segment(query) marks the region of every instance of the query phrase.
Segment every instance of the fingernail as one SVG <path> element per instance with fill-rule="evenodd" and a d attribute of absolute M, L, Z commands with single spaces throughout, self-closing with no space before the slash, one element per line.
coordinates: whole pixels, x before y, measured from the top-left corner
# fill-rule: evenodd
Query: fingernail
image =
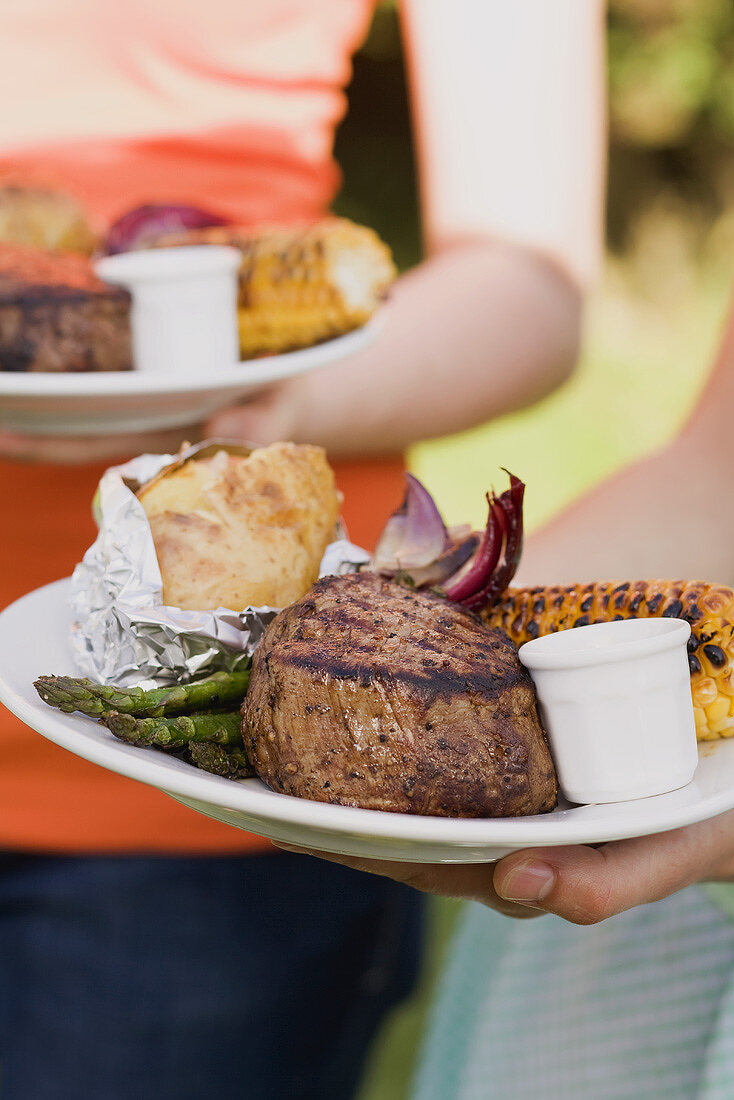
<path fill-rule="evenodd" d="M 547 897 L 553 888 L 556 880 L 555 871 L 547 864 L 536 861 L 528 861 L 515 866 L 496 888 L 498 893 L 506 900 L 521 903 L 538 903 Z"/>

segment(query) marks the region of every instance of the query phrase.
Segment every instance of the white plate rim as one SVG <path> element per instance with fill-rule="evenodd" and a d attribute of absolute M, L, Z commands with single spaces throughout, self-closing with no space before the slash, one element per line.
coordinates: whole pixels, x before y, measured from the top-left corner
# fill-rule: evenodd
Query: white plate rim
<path fill-rule="evenodd" d="M 241 362 L 226 368 L 194 377 L 129 371 L 91 372 L 18 372 L 0 371 L 0 397 L 20 397 L 29 401 L 71 398 L 126 398 L 206 392 L 221 389 L 241 388 L 245 391 L 306 372 L 346 358 L 368 347 L 382 330 L 384 322 L 381 307 L 366 324 L 351 332 L 300 350 Z"/>
<path fill-rule="evenodd" d="M 359 837 L 460 848 L 470 846 L 517 848 L 603 842 L 666 831 L 712 817 L 734 807 L 734 787 L 679 805 L 674 800 L 681 792 L 625 803 L 632 813 L 603 825 L 586 817 L 585 810 L 604 811 L 604 807 L 574 807 L 538 817 L 491 819 L 452 819 L 393 813 L 308 801 L 270 791 L 257 780 L 231 781 L 198 771 L 178 762 L 170 761 L 152 749 L 138 749 L 115 740 L 111 734 L 102 733 L 91 718 L 58 712 L 39 701 L 29 703 L 0 671 L 0 700 L 24 723 L 58 745 L 98 765 L 171 794 L 275 823 L 312 829 L 335 836 L 346 833 Z M 22 613 L 25 604 L 66 604 L 69 577 L 30 592 L 0 613 L 0 643 L 9 620 Z M 640 827 L 639 806 L 654 812 L 646 815 L 647 823 Z M 703 752 L 708 756 L 713 747 L 705 746 Z M 54 671 L 39 667 L 38 674 Z M 695 782 L 683 791 L 696 790 Z M 87 736 L 94 729 L 97 737 Z"/>

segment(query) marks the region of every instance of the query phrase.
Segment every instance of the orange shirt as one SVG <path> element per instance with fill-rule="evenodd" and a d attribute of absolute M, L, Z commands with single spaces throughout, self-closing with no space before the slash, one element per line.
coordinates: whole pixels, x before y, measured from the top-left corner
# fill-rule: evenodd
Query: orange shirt
<path fill-rule="evenodd" d="M 74 193 L 102 226 L 129 207 L 149 201 L 201 202 L 237 220 L 290 219 L 320 215 L 331 201 L 340 177 L 332 155 L 334 128 L 344 113 L 351 54 L 367 32 L 374 0 L 42 0 L 4 0 L 0 8 L 0 93 L 12 110 L 0 111 L 0 175 L 51 184 Z"/>
<path fill-rule="evenodd" d="M 234 852 L 261 846 L 266 842 L 192 812 L 156 790 L 97 767 L 48 742 L 0 707 L 0 847 L 54 851 Z M 96 534 L 89 503 L 104 466 L 76 468 L 0 463 L 3 530 L 0 540 L 0 607 L 36 587 L 69 574 Z M 343 511 L 352 539 L 371 547 L 387 515 L 399 502 L 403 489 L 402 463 L 388 458 L 384 462 L 335 464 L 338 483 L 346 499 Z M 39 675 L 57 670 L 38 668 Z"/>
<path fill-rule="evenodd" d="M 9 94 L 14 110 L 0 113 L 0 176 L 57 185 L 76 194 L 102 223 L 136 202 L 169 200 L 198 203 L 242 220 L 287 220 L 323 213 L 339 180 L 331 154 L 334 128 L 343 111 L 350 54 L 368 28 L 371 0 L 152 0 L 31 0 L 5 0 L 0 11 L 0 78 L 24 95 Z M 0 709 L 0 847 L 52 851 L 237 852 L 266 843 L 190 811 L 159 792 L 96 767 L 49 743 Z M 68 575 L 95 535 L 89 504 L 103 467 L 65 468 L 0 463 L 0 502 L 3 516 L 0 543 L 0 607 L 48 581 Z M 345 497 L 344 512 L 352 539 L 369 547 L 402 493 L 402 463 L 387 458 L 382 462 L 338 464 L 336 477 Z"/>

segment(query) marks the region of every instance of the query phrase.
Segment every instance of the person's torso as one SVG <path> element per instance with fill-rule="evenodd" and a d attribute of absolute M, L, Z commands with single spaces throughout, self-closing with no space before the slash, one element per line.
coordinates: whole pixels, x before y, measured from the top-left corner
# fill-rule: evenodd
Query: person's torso
<path fill-rule="evenodd" d="M 373 0 L 123 0 L 5 0 L 0 7 L 0 85 L 6 109 L 0 113 L 0 177 L 28 176 L 72 190 L 100 219 L 110 219 L 126 207 L 150 200 L 205 201 L 240 221 L 318 215 L 331 198 L 339 177 L 332 159 L 333 130 L 345 108 L 344 87 L 350 76 L 350 56 L 367 30 Z"/>
<path fill-rule="evenodd" d="M 0 85 L 11 110 L 0 111 L 0 176 L 20 182 L 53 184 L 73 192 L 101 224 L 141 201 L 182 201 L 199 203 L 245 221 L 297 219 L 323 214 L 339 179 L 332 158 L 333 132 L 345 104 L 343 87 L 350 73 L 350 54 L 366 31 L 372 0 L 115 0 L 6 0 L 0 7 Z M 188 810 L 154 790 L 94 767 L 45 741 L 0 709 L 0 806 L 0 847 L 50 850 L 207 852 L 240 850 L 263 843 Z M 0 547 L 0 608 L 31 589 L 69 573 L 95 535 L 89 504 L 102 467 L 56 468 L 0 462 L 0 502 L 5 519 Z M 400 497 L 402 476 L 399 459 L 340 465 L 336 468 L 351 536 L 368 547 Z M 39 667 L 39 675 L 59 671 Z"/>

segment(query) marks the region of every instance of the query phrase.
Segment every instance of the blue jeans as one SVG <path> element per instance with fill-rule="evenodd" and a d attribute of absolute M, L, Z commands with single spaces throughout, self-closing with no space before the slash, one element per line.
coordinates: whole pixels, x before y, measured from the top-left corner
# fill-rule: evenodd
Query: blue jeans
<path fill-rule="evenodd" d="M 42 857 L 14 854 L 0 855 L 0 1100 L 347 1100 L 354 1092 L 369 1044 L 385 1012 L 409 992 L 416 976 L 421 944 L 421 909 L 418 894 L 391 882 L 311 858 L 285 854 L 208 858 L 121 857 L 109 858 Z"/>

